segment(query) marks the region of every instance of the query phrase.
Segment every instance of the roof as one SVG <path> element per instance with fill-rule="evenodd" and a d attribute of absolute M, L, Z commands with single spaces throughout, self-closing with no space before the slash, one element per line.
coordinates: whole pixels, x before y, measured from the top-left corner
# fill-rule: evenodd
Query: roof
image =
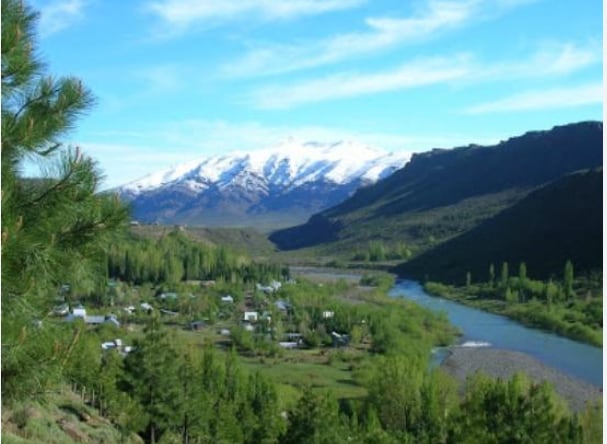
<path fill-rule="evenodd" d="M 281 300 L 277 300 L 274 304 L 280 310 L 287 310 L 290 308 L 290 304 L 285 301 Z"/>
<path fill-rule="evenodd" d="M 90 315 L 85 318 L 85 323 L 90 324 L 100 324 L 104 322 L 105 320 L 105 316 L 101 315 Z"/>

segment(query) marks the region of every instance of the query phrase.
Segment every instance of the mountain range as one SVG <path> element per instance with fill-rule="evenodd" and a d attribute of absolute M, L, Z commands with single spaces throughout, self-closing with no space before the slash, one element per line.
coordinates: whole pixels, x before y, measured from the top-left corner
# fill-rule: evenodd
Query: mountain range
<path fill-rule="evenodd" d="M 480 261 L 485 274 L 489 262 L 512 259 L 527 260 L 521 248 L 507 248 L 519 236 L 527 240 L 528 250 L 537 248 L 536 262 L 540 263 L 544 255 L 552 254 L 560 264 L 562 258 L 573 253 L 569 242 L 560 242 L 551 235 L 542 238 L 542 231 L 533 231 L 525 224 L 540 217 L 535 211 L 541 208 L 544 200 L 552 203 L 541 221 L 545 233 L 557 233 L 577 239 L 584 235 L 587 240 L 577 246 L 586 250 L 593 241 L 602 246 L 602 231 L 597 206 L 602 208 L 601 170 L 593 175 L 564 180 L 565 176 L 580 170 L 596 169 L 602 167 L 602 122 L 581 122 L 556 127 L 546 131 L 533 131 L 501 142 L 493 146 L 472 145 L 450 149 L 438 149 L 414 155 L 404 167 L 385 179 L 361 189 L 340 204 L 315 214 L 305 224 L 273 232 L 270 239 L 283 250 L 316 247 L 317 253 L 336 254 L 364 249 L 372 242 L 382 242 L 388 247 L 398 242 L 411 248 L 415 258 L 397 269 L 402 274 L 436 273 L 451 279 L 466 274 L 460 269 L 472 261 Z M 602 264 L 602 258 L 594 253 L 583 253 L 585 266 L 596 268 Z M 582 220 L 586 214 L 594 220 L 588 225 Z M 500 243 L 497 238 L 489 242 L 491 236 L 510 240 Z M 554 182 L 555 188 L 538 191 Z M 486 222 L 493 229 L 478 228 Z M 476 251 L 479 257 L 463 257 Z M 554 271 L 541 266 L 543 274 Z M 580 232 L 579 227 L 586 227 L 586 232 Z M 548 242 L 557 246 L 548 248 Z M 460 249 L 458 255 L 452 249 Z M 467 235 L 463 240 L 457 237 Z"/>
<path fill-rule="evenodd" d="M 246 153 L 240 152 L 209 157 L 185 163 L 176 167 L 155 173 L 120 187 L 117 191 L 122 198 L 131 204 L 134 218 L 146 222 L 216 226 L 254 226 L 264 228 L 274 228 L 304 222 L 312 214 L 341 202 L 356 191 L 390 175 L 409 161 L 406 153 L 390 153 L 362 144 L 349 141 L 340 141 L 333 143 L 303 142 L 290 138 L 268 149 Z"/>

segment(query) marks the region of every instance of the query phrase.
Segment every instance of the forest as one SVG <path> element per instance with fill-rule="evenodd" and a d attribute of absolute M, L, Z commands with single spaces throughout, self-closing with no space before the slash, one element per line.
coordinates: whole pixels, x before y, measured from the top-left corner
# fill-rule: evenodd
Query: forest
<path fill-rule="evenodd" d="M 223 246 L 207 246 L 175 231 L 153 240 L 129 233 L 129 211 L 113 194 L 100 192 L 101 174 L 94 160 L 75 147 L 63 146 L 62 139 L 94 102 L 92 94 L 77 78 L 49 76 L 35 49 L 36 13 L 19 0 L 2 0 L 2 324 L 2 440 L 9 443 L 121 442 L 126 443 L 529 443 L 600 443 L 602 434 L 602 405 L 588 405 L 582 412 L 572 412 L 547 384 L 536 384 L 520 374 L 509 380 L 493 380 L 479 374 L 469 379 L 463 392 L 449 375 L 429 364 L 432 347 L 452 343 L 458 334 L 443 315 L 385 295 L 391 281 L 383 276 L 367 276 L 358 283 L 321 284 L 292 277 L 286 266 L 257 261 Z M 26 159 L 41 168 L 42 178 L 28 179 L 22 167 Z M 295 350 L 281 347 L 284 337 L 298 338 Z"/>

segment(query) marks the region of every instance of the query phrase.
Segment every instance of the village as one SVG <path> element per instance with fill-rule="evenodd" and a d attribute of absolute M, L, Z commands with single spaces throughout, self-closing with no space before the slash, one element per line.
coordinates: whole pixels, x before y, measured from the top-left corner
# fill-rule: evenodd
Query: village
<path fill-rule="evenodd" d="M 115 350 L 124 356 L 135 349 L 128 343 L 140 330 L 150 316 L 158 316 L 162 323 L 190 338 L 194 335 L 223 347 L 237 347 L 242 353 L 257 354 L 275 354 L 282 350 L 290 350 L 348 346 L 350 339 L 348 333 L 335 322 L 335 312 L 332 303 L 310 307 L 297 306 L 284 288 L 301 286 L 295 279 L 288 279 L 283 282 L 272 280 L 266 284 L 258 283 L 245 292 L 222 292 L 223 285 L 211 280 L 190 282 L 186 291 L 159 291 L 152 297 L 140 297 L 141 290 L 113 280 L 108 283 L 109 292 L 123 297 L 111 298 L 111 306 L 95 306 L 88 309 L 80 301 L 66 302 L 65 296 L 70 290 L 70 285 L 65 283 L 56 304 L 49 314 L 66 322 L 81 322 L 89 329 L 100 328 L 100 348 L 104 351 Z M 320 288 L 323 284 L 313 284 Z"/>

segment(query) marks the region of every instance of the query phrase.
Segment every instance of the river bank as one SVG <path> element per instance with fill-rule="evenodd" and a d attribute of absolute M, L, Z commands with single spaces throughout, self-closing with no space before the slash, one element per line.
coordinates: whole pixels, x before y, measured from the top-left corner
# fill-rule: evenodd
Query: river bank
<path fill-rule="evenodd" d="M 570 408 L 574 411 L 581 411 L 588 402 L 594 402 L 602 397 L 601 388 L 589 383 L 569 376 L 555 369 L 524 353 L 501 349 L 485 347 L 467 347 L 455 346 L 450 349 L 449 356 L 442 362 L 441 367 L 450 374 L 455 377 L 463 384 L 467 377 L 477 372 L 481 372 L 493 377 L 506 379 L 518 372 L 523 372 L 532 380 L 537 383 L 546 381 L 553 385 L 557 393 L 566 400 Z"/>
<path fill-rule="evenodd" d="M 529 327 L 536 328 L 597 347 L 602 347 L 603 328 L 593 328 L 581 321 L 580 314 L 573 310 L 565 308 L 563 304 L 553 304 L 550 308 L 536 300 L 520 303 L 509 303 L 505 301 L 489 298 L 481 298 L 465 288 L 455 287 L 433 282 L 424 283 L 424 290 L 430 295 L 447 299 L 464 305 L 509 318 Z"/>
<path fill-rule="evenodd" d="M 486 343 L 493 348 L 517 351 L 533 357 L 546 365 L 574 378 L 585 381 L 598 387 L 603 385 L 603 349 L 533 328 L 529 328 L 511 319 L 484 311 L 443 298 L 429 295 L 418 281 L 400 280 L 390 292 L 391 297 L 403 297 L 434 310 L 444 312 L 448 317 L 450 322 L 462 332 L 460 343 Z"/>

